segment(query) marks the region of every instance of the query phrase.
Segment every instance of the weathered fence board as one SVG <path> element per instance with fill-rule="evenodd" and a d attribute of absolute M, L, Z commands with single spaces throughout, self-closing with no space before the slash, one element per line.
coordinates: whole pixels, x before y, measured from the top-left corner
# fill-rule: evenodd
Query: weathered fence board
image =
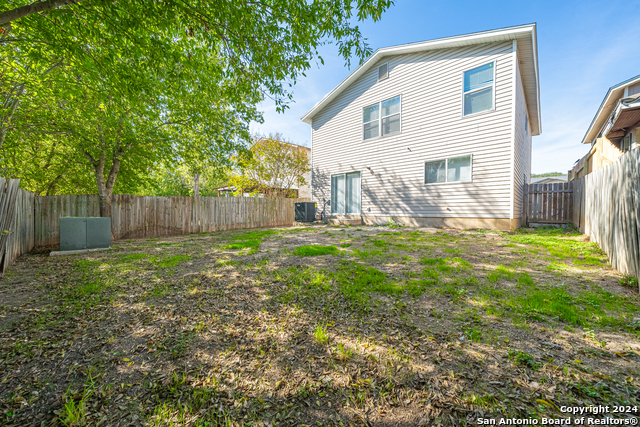
<path fill-rule="evenodd" d="M 525 196 L 524 211 L 525 223 L 531 223 L 566 224 L 572 222 L 573 210 L 573 183 L 555 183 L 553 184 L 525 184 L 524 194 Z"/>
<path fill-rule="evenodd" d="M 574 206 L 572 222 L 593 241 L 597 243 L 609 257 L 612 266 L 623 273 L 640 277 L 640 148 L 626 153 L 615 162 L 574 181 Z"/>
<path fill-rule="evenodd" d="M 6 269 L 16 258 L 34 248 L 34 209 L 35 195 L 19 188 L 19 179 L 8 179 L 0 178 L 0 270 L 3 274 Z"/>

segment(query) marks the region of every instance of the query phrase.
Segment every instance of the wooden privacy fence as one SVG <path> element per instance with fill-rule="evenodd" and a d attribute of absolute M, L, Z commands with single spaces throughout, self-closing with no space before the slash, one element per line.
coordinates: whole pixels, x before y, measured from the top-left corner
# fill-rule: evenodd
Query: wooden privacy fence
<path fill-rule="evenodd" d="M 132 238 L 147 238 L 243 228 L 252 228 L 293 225 L 294 220 L 294 204 L 298 199 L 234 197 L 154 197 L 148 196 L 114 195 L 112 204 L 111 227 L 113 240 Z M 59 245 L 59 218 L 65 216 L 99 216 L 99 201 L 97 195 L 63 195 L 37 197 L 35 204 L 35 246 Z"/>
<path fill-rule="evenodd" d="M 4 273 L 7 267 L 19 256 L 31 250 L 34 246 L 34 205 L 35 195 L 29 192 L 19 188 L 19 179 L 7 179 L 0 177 L 0 272 Z"/>
<path fill-rule="evenodd" d="M 564 224 L 572 222 L 574 205 L 573 200 L 573 182 L 569 183 L 535 184 L 524 185 L 524 196 L 525 202 L 523 203 L 525 223 L 560 224 Z"/>
<path fill-rule="evenodd" d="M 307 201 L 307 199 L 228 197 L 154 197 L 123 195 L 114 195 L 112 205 L 111 231 L 113 240 L 129 238 L 146 238 L 235 229 L 293 225 L 295 217 L 294 208 L 295 201 Z M 59 244 L 59 218 L 66 216 L 99 216 L 99 200 L 97 195 L 78 195 L 38 196 L 19 188 L 19 180 L 10 180 L 0 177 L 0 273 L 18 257 L 36 246 L 51 246 Z"/>
<path fill-rule="evenodd" d="M 574 181 L 574 206 L 572 222 L 593 241 L 597 243 L 608 255 L 612 266 L 623 273 L 632 275 L 640 278 L 640 149 L 635 149 L 626 153 L 615 162 Z"/>

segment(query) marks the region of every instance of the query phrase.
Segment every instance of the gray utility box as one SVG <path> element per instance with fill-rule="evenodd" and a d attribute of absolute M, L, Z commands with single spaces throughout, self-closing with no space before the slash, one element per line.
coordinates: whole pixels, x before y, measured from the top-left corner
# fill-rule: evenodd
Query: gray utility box
<path fill-rule="evenodd" d="M 60 217 L 60 251 L 80 250 L 102 248 L 109 248 L 111 243 L 111 218 L 93 217 Z"/>

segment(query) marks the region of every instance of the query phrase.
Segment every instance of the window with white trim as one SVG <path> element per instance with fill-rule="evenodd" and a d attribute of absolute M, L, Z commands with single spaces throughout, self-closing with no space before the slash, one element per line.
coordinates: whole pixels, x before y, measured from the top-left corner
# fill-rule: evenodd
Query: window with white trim
<path fill-rule="evenodd" d="M 492 62 L 464 72 L 463 79 L 463 114 L 464 116 L 494 109 L 494 101 L 495 83 L 494 74 L 495 62 Z"/>
<path fill-rule="evenodd" d="M 365 140 L 401 132 L 401 95 L 396 96 L 378 103 L 367 106 L 363 108 L 363 139 Z"/>
<path fill-rule="evenodd" d="M 447 183 L 460 182 L 472 182 L 472 155 L 465 156 L 443 159 L 433 161 L 425 162 L 424 181 L 425 184 Z"/>

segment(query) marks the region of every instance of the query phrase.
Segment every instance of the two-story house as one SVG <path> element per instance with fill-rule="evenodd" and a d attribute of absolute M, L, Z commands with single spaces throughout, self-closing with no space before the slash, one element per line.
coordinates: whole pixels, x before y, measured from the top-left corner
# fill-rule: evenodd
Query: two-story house
<path fill-rule="evenodd" d="M 370 57 L 313 107 L 301 120 L 311 125 L 312 171 L 312 198 L 333 219 L 362 221 L 367 224 L 380 224 L 392 221 L 409 225 L 510 230 L 521 226 L 523 184 L 530 181 L 531 157 L 531 137 L 541 133 L 536 25 L 530 24 L 378 49 Z"/>
<path fill-rule="evenodd" d="M 614 162 L 627 151 L 640 147 L 640 74 L 613 86 L 608 90 L 582 141 L 583 144 L 590 144 L 590 148 L 586 155 L 577 162 L 569 173 L 569 180 L 577 179 Z"/>

